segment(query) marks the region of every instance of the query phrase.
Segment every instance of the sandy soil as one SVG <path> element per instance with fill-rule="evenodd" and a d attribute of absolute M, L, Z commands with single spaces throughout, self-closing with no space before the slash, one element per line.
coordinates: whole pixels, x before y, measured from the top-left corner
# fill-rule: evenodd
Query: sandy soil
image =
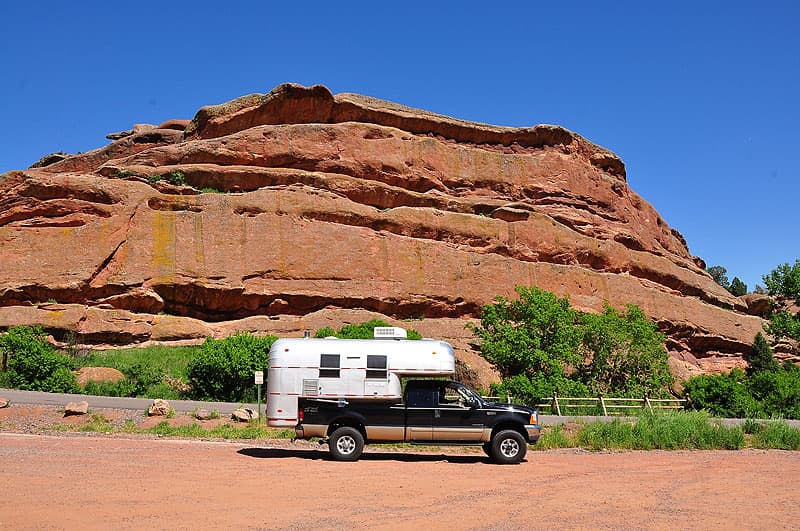
<path fill-rule="evenodd" d="M 456 448 L 417 452 L 373 445 L 358 463 L 330 462 L 326 448 L 307 442 L 273 441 L 231 442 L 167 439 L 142 436 L 0 433 L 0 529 L 350 529 L 355 528 L 510 529 L 533 528 L 587 529 L 728 529 L 732 528 L 767 529 L 796 528 L 800 517 L 796 488 L 800 475 L 800 452 L 767 451 L 651 452 L 590 453 L 579 451 L 529 452 L 527 461 L 517 466 L 490 465 L 482 453 Z M 0 428 L 6 429 L 11 425 L 7 415 Z"/>

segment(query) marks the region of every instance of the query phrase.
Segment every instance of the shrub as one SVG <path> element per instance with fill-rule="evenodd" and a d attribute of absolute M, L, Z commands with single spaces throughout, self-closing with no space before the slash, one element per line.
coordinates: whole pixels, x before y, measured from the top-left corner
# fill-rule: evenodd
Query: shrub
<path fill-rule="evenodd" d="M 12 386 L 18 389 L 52 392 L 62 392 L 67 393 L 79 391 L 75 375 L 71 372 L 72 362 L 69 358 L 58 353 L 47 340 L 44 333 L 40 327 L 26 327 L 22 326 L 11 329 L 0 337 L 0 348 L 8 359 L 8 378 Z"/>
<path fill-rule="evenodd" d="M 240 333 L 221 340 L 207 339 L 197 355 L 189 362 L 188 376 L 195 398 L 229 401 L 234 402 L 241 401 L 250 402 L 255 401 L 255 391 L 253 381 L 254 370 L 267 370 L 270 346 L 278 338 L 274 336 L 258 337 L 244 333 Z"/>
<path fill-rule="evenodd" d="M 689 400 L 689 406 L 694 409 L 708 411 L 711 415 L 719 417 L 742 418 L 757 417 L 762 414 L 760 405 L 751 395 L 747 386 L 744 372 L 739 369 L 735 369 L 726 375 L 705 375 L 693 377 L 684 383 L 684 394 Z"/>
<path fill-rule="evenodd" d="M 534 405 L 540 403 L 544 397 L 552 397 L 555 390 L 559 396 L 578 397 L 590 396 L 591 392 L 589 388 L 581 382 L 564 377 L 554 377 L 548 378 L 540 374 L 532 377 L 524 375 L 518 375 L 505 379 L 499 384 L 492 384 L 490 391 L 493 396 L 501 396 L 509 395 L 513 397 L 515 403 Z"/>
<path fill-rule="evenodd" d="M 749 364 L 746 370 L 746 374 L 750 376 L 757 372 L 766 371 L 774 371 L 780 368 L 778 363 L 774 360 L 772 350 L 763 335 L 759 332 L 755 337 L 752 347 L 752 352 L 748 352 L 743 355 L 744 360 Z"/>
<path fill-rule="evenodd" d="M 389 327 L 393 325 L 381 320 L 370 320 L 370 321 L 358 324 L 351 324 L 342 326 L 338 332 L 328 326 L 320 329 L 315 333 L 315 337 L 320 338 L 329 337 L 333 336 L 342 339 L 374 339 L 374 328 L 379 327 Z M 418 340 L 422 338 L 420 333 L 412 329 L 407 329 L 407 339 Z"/>

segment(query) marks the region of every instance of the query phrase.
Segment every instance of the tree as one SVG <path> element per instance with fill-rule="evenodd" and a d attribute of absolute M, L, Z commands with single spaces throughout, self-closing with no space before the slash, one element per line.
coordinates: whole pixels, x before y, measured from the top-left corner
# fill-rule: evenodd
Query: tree
<path fill-rule="evenodd" d="M 800 305 L 800 258 L 791 266 L 787 263 L 781 264 L 769 274 L 762 277 L 769 294 L 775 298 L 774 303 L 775 311 L 771 314 L 769 323 L 764 327 L 767 332 L 777 339 L 787 337 L 800 341 L 800 313 L 794 314 L 790 313 L 786 300 L 793 300 L 795 304 Z"/>
<path fill-rule="evenodd" d="M 735 276 L 728 287 L 728 290 L 732 295 L 737 296 L 742 296 L 748 293 L 747 286 L 744 282 Z"/>
<path fill-rule="evenodd" d="M 636 305 L 628 305 L 624 314 L 620 314 L 606 303 L 603 313 L 598 315 L 584 314 L 582 318 L 583 328 L 582 349 L 587 361 L 582 370 L 584 382 L 596 392 L 620 394 L 630 396 L 641 396 L 645 394 L 663 394 L 668 392 L 672 383 L 672 377 L 668 364 L 668 355 L 664 347 L 665 338 L 657 329 L 656 325 Z"/>
<path fill-rule="evenodd" d="M 499 296 L 494 303 L 482 307 L 480 326 L 471 326 L 474 333 L 482 340 L 481 349 L 483 356 L 495 365 L 504 378 L 521 375 L 531 378 L 537 375 L 556 378 L 564 376 L 567 367 L 577 367 L 582 360 L 578 352 L 580 333 L 578 327 L 578 312 L 572 309 L 568 298 L 562 298 L 536 287 L 517 286 L 515 290 L 520 297 L 514 301 Z"/>
<path fill-rule="evenodd" d="M 748 364 L 746 371 L 747 376 L 751 376 L 756 373 L 764 371 L 773 371 L 777 370 L 781 367 L 773 357 L 773 353 L 765 337 L 759 332 L 755 337 L 752 347 L 752 352 L 745 353 L 743 357 Z"/>
<path fill-rule="evenodd" d="M 765 274 L 762 278 L 767 288 L 769 294 L 773 296 L 781 296 L 790 299 L 794 299 L 796 303 L 800 305 L 800 259 L 797 259 L 791 267 L 788 262 L 780 265 L 766 276 Z"/>
<path fill-rule="evenodd" d="M 721 286 L 727 289 L 730 284 L 727 275 L 727 271 L 725 267 L 721 266 L 712 266 L 708 267 L 706 271 L 710 274 L 715 282 Z"/>
<path fill-rule="evenodd" d="M 342 326 L 338 332 L 329 327 L 325 327 L 318 330 L 315 334 L 316 338 L 335 337 L 342 339 L 374 339 L 374 329 L 377 327 L 389 327 L 393 325 L 381 320 L 374 319 L 369 321 L 357 324 L 350 324 Z M 422 339 L 421 334 L 415 330 L 411 329 L 406 329 L 407 339 L 414 340 Z"/>

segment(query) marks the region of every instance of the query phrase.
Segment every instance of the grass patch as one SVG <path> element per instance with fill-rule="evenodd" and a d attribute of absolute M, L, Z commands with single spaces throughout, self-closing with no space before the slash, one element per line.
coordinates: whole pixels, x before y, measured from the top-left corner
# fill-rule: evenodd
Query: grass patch
<path fill-rule="evenodd" d="M 294 437 L 294 430 L 282 429 L 281 430 L 262 426 L 254 422 L 243 425 L 238 425 L 227 423 L 208 429 L 198 424 L 183 426 L 170 426 L 166 420 L 151 428 L 142 432 L 165 436 L 190 437 L 204 437 L 228 439 L 288 439 Z"/>
<path fill-rule="evenodd" d="M 782 422 L 768 422 L 758 431 L 753 434 L 751 444 L 755 448 L 775 449 L 794 450 L 800 450 L 800 429 L 792 427 Z"/>
<path fill-rule="evenodd" d="M 187 364 L 200 350 L 200 346 L 173 347 L 156 345 L 144 348 L 116 349 L 101 351 L 94 351 L 79 360 L 80 366 L 113 367 L 124 373 L 135 366 L 145 365 L 166 375 L 183 380 L 187 379 Z"/>
<path fill-rule="evenodd" d="M 658 413 L 644 412 L 635 423 L 616 419 L 609 423 L 594 423 L 586 425 L 578 434 L 578 440 L 581 446 L 594 450 L 607 449 L 626 449 L 645 450 L 662 449 L 666 450 L 689 449 L 739 449 L 745 446 L 744 430 L 740 427 L 726 427 L 709 421 L 708 415 L 703 412 L 680 412 Z"/>
<path fill-rule="evenodd" d="M 102 413 L 96 413 L 91 415 L 90 421 L 87 423 L 78 427 L 76 431 L 85 432 L 92 432 L 111 433 L 116 430 L 114 426 Z"/>
<path fill-rule="evenodd" d="M 563 425 L 557 425 L 550 427 L 545 427 L 539 440 L 533 448 L 540 450 L 544 450 L 562 448 L 573 448 L 579 446 L 576 434 L 566 431 Z"/>

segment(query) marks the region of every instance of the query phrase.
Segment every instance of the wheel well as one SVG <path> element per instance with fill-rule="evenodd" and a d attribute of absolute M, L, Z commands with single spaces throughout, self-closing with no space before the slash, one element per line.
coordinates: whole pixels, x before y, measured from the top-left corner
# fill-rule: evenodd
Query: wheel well
<path fill-rule="evenodd" d="M 505 430 L 512 430 L 518 432 L 527 441 L 527 434 L 521 424 L 510 422 L 505 422 L 499 424 L 493 428 L 491 436 L 493 438 L 499 432 Z"/>
<path fill-rule="evenodd" d="M 341 418 L 332 422 L 329 426 L 327 432 L 328 437 L 337 429 L 345 426 L 354 428 L 358 430 L 366 441 L 366 432 L 364 427 L 362 423 L 356 419 L 350 418 Z"/>

